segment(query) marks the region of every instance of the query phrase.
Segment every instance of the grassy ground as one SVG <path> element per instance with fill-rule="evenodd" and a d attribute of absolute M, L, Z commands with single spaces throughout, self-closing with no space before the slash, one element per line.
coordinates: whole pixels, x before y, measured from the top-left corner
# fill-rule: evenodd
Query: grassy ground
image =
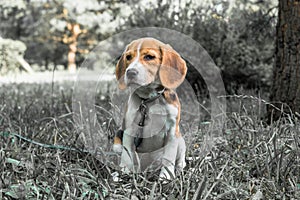
<path fill-rule="evenodd" d="M 156 181 L 155 174 L 145 174 L 125 175 L 118 171 L 114 167 L 102 164 L 94 154 L 80 151 L 74 151 L 63 147 L 69 147 L 81 149 L 80 130 L 74 126 L 73 114 L 71 106 L 72 86 L 67 84 L 62 85 L 40 84 L 17 84 L 13 85 L 2 85 L 0 92 L 0 172 L 0 199 L 196 199 L 296 199 L 300 197 L 300 122 L 291 117 L 282 119 L 267 126 L 261 119 L 261 109 L 266 105 L 257 99 L 249 97 L 232 97 L 228 100 L 237 108 L 227 114 L 226 128 L 221 138 L 205 156 L 200 156 L 199 147 L 206 131 L 205 125 L 199 131 L 199 138 L 195 138 L 197 142 L 189 149 L 187 154 L 189 158 L 188 165 L 182 174 L 173 181 L 165 184 Z M 101 130 L 107 130 L 107 123 L 111 117 L 108 113 L 97 111 L 101 126 L 105 127 Z M 101 93 L 98 103 L 103 109 L 110 105 L 106 98 L 108 94 Z M 113 178 L 114 172 L 119 172 L 121 180 L 117 181 Z"/>

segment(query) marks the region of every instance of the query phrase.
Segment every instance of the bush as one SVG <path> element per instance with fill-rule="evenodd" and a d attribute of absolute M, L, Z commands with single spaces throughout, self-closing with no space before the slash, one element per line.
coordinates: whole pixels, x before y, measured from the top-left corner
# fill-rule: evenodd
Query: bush
<path fill-rule="evenodd" d="M 217 65 L 221 69 L 224 82 L 229 93 L 237 91 L 239 87 L 252 88 L 267 88 L 271 85 L 270 81 L 272 73 L 272 68 L 274 48 L 274 29 L 272 16 L 265 15 L 260 10 L 256 11 L 253 11 L 234 9 L 229 19 L 214 17 L 204 20 L 200 18 L 196 18 L 192 37 L 202 45 L 208 52 Z"/>
<path fill-rule="evenodd" d="M 18 58 L 23 58 L 26 49 L 26 45 L 22 42 L 17 40 L 8 39 L 4 39 L 0 37 L 0 61 L 1 59 L 0 66 L 0 73 L 1 75 L 11 73 L 19 72 L 21 66 L 18 60 Z"/>

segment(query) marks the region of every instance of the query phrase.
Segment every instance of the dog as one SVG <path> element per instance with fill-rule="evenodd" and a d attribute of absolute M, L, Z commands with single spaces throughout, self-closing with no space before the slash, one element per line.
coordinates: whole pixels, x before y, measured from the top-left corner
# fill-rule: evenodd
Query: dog
<path fill-rule="evenodd" d="M 171 46 L 153 38 L 141 38 L 131 42 L 126 48 L 117 63 L 115 73 L 119 89 L 124 90 L 128 88 L 131 90 L 129 99 L 125 110 L 125 115 L 121 131 L 118 131 L 114 138 L 113 151 L 121 153 L 121 159 L 120 166 L 126 172 L 141 172 L 149 170 L 160 170 L 159 178 L 169 180 L 174 178 L 176 174 L 182 172 L 186 164 L 185 159 L 186 145 L 179 128 L 180 118 L 180 102 L 175 90 L 184 80 L 187 72 L 187 68 L 186 63 L 183 59 Z"/>

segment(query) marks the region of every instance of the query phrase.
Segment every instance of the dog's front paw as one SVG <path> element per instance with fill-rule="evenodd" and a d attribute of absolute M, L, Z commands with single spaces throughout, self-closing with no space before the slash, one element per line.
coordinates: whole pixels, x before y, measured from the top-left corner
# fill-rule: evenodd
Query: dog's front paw
<path fill-rule="evenodd" d="M 171 180 L 175 178 L 174 169 L 174 167 L 172 166 L 168 166 L 170 167 L 164 167 L 162 168 L 160 173 L 159 178 L 160 181 Z"/>
<path fill-rule="evenodd" d="M 121 153 L 123 148 L 124 147 L 120 144 L 113 144 L 113 151 L 117 153 Z"/>

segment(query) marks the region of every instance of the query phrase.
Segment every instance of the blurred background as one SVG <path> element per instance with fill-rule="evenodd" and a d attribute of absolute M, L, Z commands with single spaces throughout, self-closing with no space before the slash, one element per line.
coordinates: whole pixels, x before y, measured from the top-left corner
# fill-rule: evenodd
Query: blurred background
<path fill-rule="evenodd" d="M 0 0 L 0 76 L 5 77 L 20 74 L 27 74 L 27 79 L 34 76 L 34 73 L 47 72 L 54 70 L 69 73 L 76 71 L 90 52 L 96 47 L 99 42 L 117 33 L 134 28 L 151 27 L 163 27 L 178 31 L 189 36 L 203 46 L 221 70 L 227 93 L 237 93 L 241 89 L 256 89 L 268 91 L 271 83 L 275 38 L 275 29 L 277 17 L 277 2 L 270 0 L 209 0 L 203 1 L 181 0 L 144 0 L 140 1 L 134 0 L 114 0 L 110 1 L 98 0 L 16 0 L 12 1 L 6 0 Z"/>

